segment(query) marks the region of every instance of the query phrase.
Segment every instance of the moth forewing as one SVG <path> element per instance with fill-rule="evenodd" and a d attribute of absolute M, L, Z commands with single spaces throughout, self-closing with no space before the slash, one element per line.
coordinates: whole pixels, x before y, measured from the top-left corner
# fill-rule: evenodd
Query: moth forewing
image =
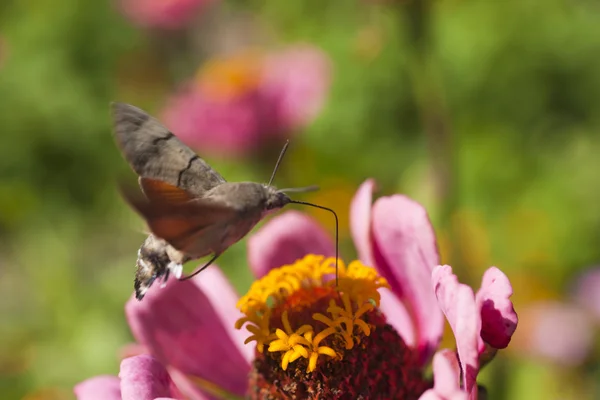
<path fill-rule="evenodd" d="M 183 189 L 196 196 L 201 197 L 209 190 L 225 182 L 224 178 L 212 168 L 192 150 L 180 141 L 177 137 L 158 121 L 142 110 L 129 104 L 119 103 L 112 103 L 112 109 L 115 139 L 125 159 L 136 173 L 141 177 L 159 180 Z"/>

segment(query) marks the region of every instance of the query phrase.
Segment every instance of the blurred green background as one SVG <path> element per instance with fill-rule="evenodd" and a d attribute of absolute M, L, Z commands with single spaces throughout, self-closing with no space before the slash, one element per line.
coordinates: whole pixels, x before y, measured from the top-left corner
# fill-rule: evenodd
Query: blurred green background
<path fill-rule="evenodd" d="M 117 2 L 72 0 L 3 0 L 0 4 L 0 220 L 0 391 L 2 399 L 70 399 L 73 385 L 96 374 L 118 373 L 118 349 L 132 341 L 123 313 L 124 304 L 131 294 L 136 252 L 143 239 L 143 223 L 119 198 L 115 182 L 135 179 L 111 139 L 110 100 L 133 103 L 157 115 L 181 82 L 191 79 L 199 68 L 225 48 L 258 45 L 268 48 L 305 41 L 321 49 L 332 59 L 332 82 L 325 105 L 314 121 L 296 135 L 275 182 L 280 186 L 319 184 L 323 191 L 302 197 L 336 209 L 340 213 L 344 255 L 353 255 L 348 230 L 348 203 L 359 184 L 368 177 L 376 178 L 381 194 L 404 193 L 426 204 L 439 237 L 443 261 L 452 264 L 461 280 L 478 288 L 483 271 L 492 264 L 502 269 L 512 281 L 517 313 L 536 302 L 554 299 L 567 302 L 569 285 L 578 273 L 600 261 L 600 178 L 600 4 L 587 0 L 324 1 L 215 1 L 179 30 L 138 26 L 119 10 Z M 568 366 L 556 361 L 533 356 L 517 343 L 529 334 L 525 323 L 518 328 L 512 345 L 482 372 L 480 382 L 488 387 L 489 399 L 600 399 L 598 356 L 593 347 L 584 362 Z M 277 152 L 248 154 L 231 159 L 198 151 L 229 180 L 267 180 Z M 232 247 L 219 261 L 240 292 L 248 288 L 250 281 L 243 242 Z M 234 33 L 240 19 L 250 24 L 257 37 Z M 330 216 L 308 210 L 333 232 Z"/>

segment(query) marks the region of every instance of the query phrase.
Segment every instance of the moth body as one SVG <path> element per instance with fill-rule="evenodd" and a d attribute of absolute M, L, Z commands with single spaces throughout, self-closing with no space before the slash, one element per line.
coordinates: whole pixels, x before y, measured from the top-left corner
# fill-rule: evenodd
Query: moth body
<path fill-rule="evenodd" d="M 232 183 L 228 182 L 159 122 L 140 109 L 124 103 L 114 103 L 112 107 L 116 141 L 124 156 L 138 176 L 143 195 L 124 192 L 124 196 L 133 208 L 144 217 L 151 232 L 139 249 L 134 285 L 136 296 L 140 301 L 151 285 L 158 279 L 168 280 L 170 272 L 180 278 L 183 263 L 213 254 L 213 260 L 232 245 L 240 240 L 266 215 L 283 207 L 292 201 L 286 194 L 272 186 L 253 182 Z"/>
<path fill-rule="evenodd" d="M 140 248 L 138 254 L 136 278 L 134 284 L 137 298 L 141 300 L 150 286 L 158 279 L 163 278 L 165 282 L 170 272 L 179 278 L 185 262 L 207 256 L 211 254 L 219 255 L 248 234 L 260 220 L 270 213 L 276 211 L 290 202 L 289 197 L 274 187 L 251 182 L 225 183 L 207 192 L 205 198 L 191 200 L 190 204 L 198 203 L 203 204 L 210 202 L 216 204 L 223 205 L 232 211 L 227 218 L 221 218 L 194 236 L 193 240 L 188 242 L 187 246 L 181 250 L 176 248 L 163 239 L 151 233 Z M 173 221 L 184 217 L 175 210 L 172 216 Z"/>
<path fill-rule="evenodd" d="M 218 224 L 219 232 L 215 234 L 216 243 L 212 248 L 214 253 L 220 254 L 232 245 L 236 243 L 249 233 L 260 220 L 270 213 L 280 209 L 290 202 L 290 198 L 285 194 L 278 191 L 275 187 L 252 182 L 242 182 L 238 183 L 224 183 L 209 191 L 205 199 L 222 204 L 235 211 L 230 218 Z"/>

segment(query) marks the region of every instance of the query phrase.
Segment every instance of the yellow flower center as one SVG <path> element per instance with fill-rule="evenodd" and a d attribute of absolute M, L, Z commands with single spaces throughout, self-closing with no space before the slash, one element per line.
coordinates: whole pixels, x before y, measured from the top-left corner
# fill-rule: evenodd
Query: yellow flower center
<path fill-rule="evenodd" d="M 260 83 L 262 71 L 262 58 L 259 54 L 249 51 L 238 54 L 222 58 L 218 58 L 208 61 L 198 73 L 196 78 L 196 82 L 208 96 L 217 100 L 226 100 L 249 92 L 257 87 Z"/>
<path fill-rule="evenodd" d="M 337 288 L 335 282 L 335 258 L 313 255 L 308 255 L 294 264 L 271 270 L 264 278 L 253 283 L 247 294 L 240 299 L 236 307 L 245 315 L 236 322 L 237 330 L 245 325 L 250 334 L 245 343 L 256 342 L 257 351 L 262 354 L 267 347 L 267 355 L 277 360 L 283 370 L 287 370 L 289 365 L 302 359 L 308 373 L 316 370 L 321 356 L 326 356 L 328 360 L 343 359 L 344 353 L 360 342 L 361 338 L 370 335 L 373 328 L 366 317 L 379 306 L 380 296 L 377 289 L 389 286 L 386 280 L 377 274 L 375 269 L 364 266 L 360 261 L 353 261 L 347 266 L 338 259 L 339 283 Z"/>

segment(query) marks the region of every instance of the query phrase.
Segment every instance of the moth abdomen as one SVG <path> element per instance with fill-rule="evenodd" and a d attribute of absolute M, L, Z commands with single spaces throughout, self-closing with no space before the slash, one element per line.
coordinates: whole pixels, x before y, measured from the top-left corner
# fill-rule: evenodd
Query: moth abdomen
<path fill-rule="evenodd" d="M 137 268 L 134 283 L 135 294 L 137 299 L 141 300 L 155 280 L 165 276 L 165 282 L 168 276 L 169 266 L 171 261 L 166 250 L 166 243 L 150 234 L 138 251 L 138 257 L 136 263 Z"/>

